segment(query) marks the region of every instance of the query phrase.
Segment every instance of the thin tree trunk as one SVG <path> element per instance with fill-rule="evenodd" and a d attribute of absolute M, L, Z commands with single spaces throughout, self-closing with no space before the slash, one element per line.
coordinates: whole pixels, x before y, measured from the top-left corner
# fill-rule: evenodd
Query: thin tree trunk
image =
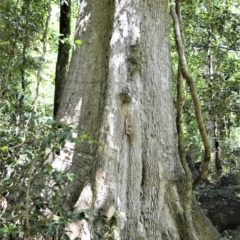
<path fill-rule="evenodd" d="M 77 23 L 76 37 L 82 40 L 83 44 L 81 48 L 75 50 L 71 61 L 68 80 L 57 115 L 57 119 L 69 122 L 74 122 L 75 133 L 87 133 L 98 142 L 94 145 L 84 144 L 77 146 L 68 144 L 54 164 L 63 165 L 62 169 L 75 173 L 75 178 L 72 184 L 67 189 L 70 193 L 70 197 L 66 201 L 66 208 L 73 208 L 77 211 L 84 209 L 91 209 L 90 219 L 71 223 L 69 227 L 71 239 L 108 239 L 112 235 L 114 239 L 150 240 L 173 239 L 195 240 L 200 239 L 219 239 L 218 234 L 201 212 L 192 195 L 192 183 L 188 181 L 187 177 L 178 155 L 177 136 L 171 91 L 171 68 L 169 36 L 169 16 L 167 2 L 162 0 L 141 1 L 135 0 L 131 1 L 123 0 L 119 1 L 105 0 L 97 1 L 89 0 L 81 2 L 81 9 Z M 92 160 L 85 159 L 83 155 L 92 155 Z M 115 226 L 119 226 L 119 231 L 115 230 Z"/>
<path fill-rule="evenodd" d="M 211 111 L 209 114 L 212 119 L 213 125 L 213 133 L 215 144 L 215 166 L 216 168 L 217 176 L 220 177 L 222 170 L 222 168 L 220 158 L 220 147 L 218 137 L 219 139 L 218 124 L 217 116 L 216 112 L 216 108 L 214 100 L 214 95 L 216 94 L 212 88 L 210 89 L 211 97 L 210 95 L 211 103 Z M 211 48 L 209 47 L 207 52 L 208 60 L 208 73 L 210 84 L 211 86 L 214 79 L 213 57 L 211 53 Z M 208 32 L 209 33 L 208 42 L 209 46 L 210 46 L 212 41 L 213 35 L 212 31 L 212 27 L 210 24 Z M 208 11 L 211 11 L 210 4 L 211 3 L 207 2 Z"/>
<path fill-rule="evenodd" d="M 55 86 L 54 107 L 54 118 L 56 115 L 57 111 L 59 107 L 61 96 L 62 98 L 63 91 L 65 84 L 68 70 L 69 58 L 69 52 L 70 48 L 69 39 L 68 39 L 71 33 L 71 0 L 68 0 L 67 3 L 66 3 L 61 0 L 59 0 L 60 8 L 60 26 L 59 24 L 60 39 L 58 47 L 58 54 L 56 66 L 55 79 Z"/>
<path fill-rule="evenodd" d="M 222 172 L 222 169 L 220 155 L 221 157 L 221 151 L 220 144 L 218 139 L 219 137 L 218 130 L 218 126 L 217 122 L 218 123 L 216 118 L 214 118 L 214 130 L 215 146 L 215 164 L 217 175 L 219 178 Z"/>

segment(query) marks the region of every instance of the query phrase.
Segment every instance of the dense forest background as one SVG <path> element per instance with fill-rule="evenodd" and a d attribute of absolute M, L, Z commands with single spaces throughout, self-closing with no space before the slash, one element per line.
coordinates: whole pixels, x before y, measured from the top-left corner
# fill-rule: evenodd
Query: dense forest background
<path fill-rule="evenodd" d="M 60 200 L 64 196 L 61 192 L 62 186 L 73 179 L 73 174 L 65 174 L 54 169 L 48 161 L 52 152 L 58 153 L 67 140 L 80 144 L 84 142 L 95 144 L 88 133 L 82 134 L 78 139 L 73 138 L 70 125 L 54 121 L 56 110 L 58 106 L 58 97 L 64 87 L 64 82 L 67 78 L 67 72 L 72 50 L 81 47 L 81 39 L 74 39 L 74 28 L 79 5 L 77 1 L 62 0 L 58 1 L 2 0 L 0 4 L 0 110 L 0 172 L 1 176 L 0 191 L 1 210 L 0 235 L 2 239 L 6 239 L 23 234 L 28 239 L 35 239 L 32 237 L 61 236 L 68 240 L 68 236 L 64 231 L 65 225 L 73 218 L 86 218 L 87 214 L 83 212 L 76 214 L 70 211 L 65 212 Z M 219 186 L 230 178 L 238 195 L 240 188 L 240 96 L 240 9 L 238 0 L 220 1 L 183 1 L 182 6 L 182 22 L 184 29 L 184 42 L 189 70 L 197 87 L 204 120 L 211 147 L 212 159 L 207 180 L 195 189 L 206 189 L 209 184 Z M 199 168 L 203 159 L 204 149 L 195 118 L 194 109 L 191 95 L 186 83 L 183 82 L 181 102 L 182 102 L 182 117 L 181 122 L 183 133 L 183 141 L 185 154 L 194 178 L 198 175 Z M 176 112 L 179 100 L 177 96 L 178 61 L 173 30 L 171 36 L 173 71 L 173 81 L 172 85 Z M 232 233 L 227 233 L 225 239 L 231 239 Z M 84 156 L 91 161 L 91 156 Z"/>

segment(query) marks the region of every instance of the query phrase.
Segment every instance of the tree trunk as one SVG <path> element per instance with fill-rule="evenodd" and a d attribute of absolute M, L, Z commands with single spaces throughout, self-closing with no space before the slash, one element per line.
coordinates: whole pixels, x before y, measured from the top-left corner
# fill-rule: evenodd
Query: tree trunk
<path fill-rule="evenodd" d="M 201 212 L 192 195 L 192 185 L 187 178 L 178 155 L 177 138 L 171 93 L 171 66 L 169 40 L 169 17 L 167 1 L 157 0 L 130 1 L 126 0 L 117 1 L 109 0 L 96 1 L 92 0 L 82 1 L 76 31 L 76 37 L 82 40 L 83 44 L 81 48 L 75 50 L 71 61 L 66 90 L 62 97 L 60 107 L 57 114 L 57 119 L 68 122 L 74 122 L 75 133 L 87 133 L 98 143 L 93 145 L 85 144 L 75 146 L 69 143 L 54 164 L 58 167 L 75 173 L 75 178 L 71 186 L 67 188 L 70 194 L 65 206 L 76 210 L 91 209 L 92 213 L 87 221 L 83 220 L 69 225 L 71 232 L 71 239 L 110 239 L 112 234 L 114 239 L 132 240 L 179 239 L 189 240 L 202 239 L 219 239 L 218 234 Z M 83 155 L 92 155 L 93 160 L 88 159 Z M 119 226 L 119 231 L 115 230 L 114 226 Z"/>
<path fill-rule="evenodd" d="M 54 107 L 54 117 L 56 116 L 59 106 L 66 80 L 68 68 L 69 60 L 70 42 L 69 44 L 68 39 L 71 33 L 71 0 L 68 0 L 67 3 L 61 0 L 59 1 L 60 9 L 60 22 L 59 27 L 60 39 L 58 47 L 58 54 L 56 67 L 55 76 L 55 86 Z"/>

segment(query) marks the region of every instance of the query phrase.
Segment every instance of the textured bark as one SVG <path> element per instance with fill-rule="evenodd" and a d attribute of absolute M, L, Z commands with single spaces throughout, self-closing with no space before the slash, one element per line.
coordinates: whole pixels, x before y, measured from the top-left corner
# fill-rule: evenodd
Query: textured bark
<path fill-rule="evenodd" d="M 192 195 L 192 187 L 188 180 L 178 155 L 177 138 L 171 93 L 171 68 L 169 40 L 169 15 L 166 0 L 134 0 L 130 1 L 126 0 L 117 1 L 107 0 L 96 1 L 95 0 L 82 1 L 76 32 L 76 37 L 82 40 L 83 44 L 81 48 L 75 50 L 71 61 L 68 81 L 56 119 L 74 123 L 75 134 L 86 133 L 96 140 L 97 144 L 76 146 L 68 144 L 66 148 L 54 162 L 55 166 L 75 173 L 76 176 L 71 186 L 66 189 L 71 193 L 66 202 L 66 207 L 70 208 L 74 207 L 76 211 L 89 208 L 92 212 L 88 221 L 73 222 L 68 228 L 72 231 L 70 239 L 107 239 L 111 233 L 115 239 L 132 240 L 179 239 L 190 240 L 205 239 L 219 239 L 216 231 L 212 228 L 210 223 L 202 214 Z M 84 154 L 92 154 L 93 160 L 84 159 Z M 112 229 L 115 225 L 119 226 L 119 231 Z M 122 214 L 117 214 L 118 211 L 125 213 L 126 217 Z"/>

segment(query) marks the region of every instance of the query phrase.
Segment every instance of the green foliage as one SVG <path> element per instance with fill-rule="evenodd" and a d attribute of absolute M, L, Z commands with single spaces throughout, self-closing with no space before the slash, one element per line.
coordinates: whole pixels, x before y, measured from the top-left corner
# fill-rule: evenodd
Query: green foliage
<path fill-rule="evenodd" d="M 15 239 L 52 238 L 50 237 L 69 239 L 64 226 L 72 219 L 80 220 L 87 217 L 86 212 L 74 213 L 63 209 L 63 200 L 68 194 L 64 188 L 69 181 L 73 181 L 74 175 L 70 173 L 64 173 L 52 167 L 51 161 L 53 154 L 58 155 L 68 141 L 79 144 L 83 141 L 93 145 L 95 141 L 85 134 L 77 138 L 73 137 L 71 125 L 56 121 L 51 118 L 53 110 L 54 83 L 54 73 L 57 51 L 60 38 L 58 31 L 59 1 L 2 0 L 0 4 L 0 95 L 1 102 L 0 111 L 0 174 L 1 178 L 0 189 L 0 239 Z M 78 39 L 74 41 L 72 37 L 63 40 L 74 47 L 79 46 L 83 43 Z M 72 10 L 77 14 L 77 3 Z M 91 160 L 92 156 L 82 155 Z M 68 1 L 62 1 L 62 4 L 68 4 Z"/>
<path fill-rule="evenodd" d="M 62 190 L 66 183 L 74 178 L 71 174 L 66 174 L 54 169 L 48 161 L 51 154 L 58 149 L 63 149 L 66 140 L 72 140 L 71 129 L 69 126 L 56 122 L 41 115 L 28 114 L 25 112 L 24 117 L 25 128 L 20 128 L 17 136 L 11 132 L 14 129 L 2 129 L 0 132 L 1 140 L 0 144 L 1 148 L 0 154 L 1 160 L 1 180 L 0 191 L 2 194 L 2 201 L 6 201 L 6 206 L 2 210 L 1 227 L 0 234 L 2 237 L 11 235 L 28 237 L 47 234 L 52 236 L 55 232 L 56 226 L 60 235 L 63 234 L 64 227 L 69 219 L 69 214 L 65 213 L 61 205 L 61 198 L 64 197 Z M 61 129 L 56 127 L 61 125 Z"/>
<path fill-rule="evenodd" d="M 73 42 L 78 45 L 82 45 L 82 41 L 78 39 Z"/>
<path fill-rule="evenodd" d="M 182 1 L 182 13 L 185 38 L 185 45 L 188 63 L 189 67 L 189 71 L 193 77 L 197 86 L 198 92 L 201 102 L 204 120 L 212 146 L 213 158 L 215 151 L 214 139 L 218 139 L 221 149 L 222 160 L 224 160 L 226 164 L 230 163 L 229 155 L 233 149 L 240 147 L 239 134 L 239 118 L 240 114 L 239 101 L 239 87 L 240 76 L 238 70 L 240 66 L 239 51 L 240 51 L 239 30 L 240 12 L 236 7 L 238 2 L 234 0 L 229 1 L 200 1 L 194 7 L 187 1 Z M 195 160 L 201 160 L 202 150 L 201 139 L 197 129 L 192 100 L 191 100 L 188 88 L 184 82 L 183 130 L 184 136 L 184 145 L 190 148 Z M 177 61 L 175 51 L 173 54 L 174 72 L 177 72 Z M 177 88 L 173 85 L 173 89 Z M 175 50 L 175 45 L 172 49 Z"/>
<path fill-rule="evenodd" d="M 117 225 L 117 221 L 116 219 L 117 217 L 126 219 L 125 213 L 119 211 L 115 211 L 113 217 L 108 221 L 105 222 L 108 224 L 104 225 L 105 231 L 104 235 L 104 239 L 109 240 L 113 240 L 116 238 L 114 237 L 117 232 L 119 232 L 120 229 L 119 228 Z"/>
<path fill-rule="evenodd" d="M 52 72 L 44 68 L 55 60 L 54 54 L 49 55 L 46 52 L 47 47 L 56 50 L 56 43 L 52 37 L 54 32 L 49 25 L 49 19 L 51 12 L 50 5 L 50 1 L 26 1 L 20 0 L 18 1 L 10 0 L 1 2 L 0 7 L 1 20 L 0 21 L 0 68 L 1 72 L 0 77 L 0 94 L 2 111 L 8 113 L 11 122 L 15 122 L 25 110 L 29 112 L 34 106 L 36 110 L 45 108 L 47 114 L 52 112 L 52 105 L 53 93 L 53 87 L 52 82 L 48 82 L 52 76 Z M 38 102 L 38 106 L 35 107 L 37 99 L 42 97 L 42 91 L 45 91 L 44 106 L 42 102 Z M 43 88 L 47 83 L 47 91 Z M 45 96 L 51 92 L 52 96 Z M 50 98 L 48 104 L 45 100 Z M 48 30 L 50 36 L 47 35 Z"/>
<path fill-rule="evenodd" d="M 67 239 L 67 234 L 64 229 L 66 225 L 72 218 L 81 219 L 88 217 L 85 212 L 80 213 L 66 212 L 63 207 L 63 200 L 68 194 L 64 188 L 68 182 L 73 180 L 74 176 L 70 173 L 64 173 L 53 168 L 50 161 L 52 153 L 58 154 L 60 150 L 64 148 L 66 141 L 70 141 L 79 144 L 83 141 L 87 141 L 92 140 L 88 135 L 84 134 L 77 138 L 73 138 L 71 125 L 56 121 L 43 115 L 38 115 L 30 113 L 24 113 L 23 118 L 24 127 L 18 129 L 18 135 L 13 134 L 14 128 L 0 130 L 0 151 L 1 183 L 0 187 L 2 208 L 1 215 L 0 236 L 3 238 L 11 235 L 16 237 L 23 238 L 45 236 L 58 236 L 59 238 L 65 234 L 65 239 Z"/>

